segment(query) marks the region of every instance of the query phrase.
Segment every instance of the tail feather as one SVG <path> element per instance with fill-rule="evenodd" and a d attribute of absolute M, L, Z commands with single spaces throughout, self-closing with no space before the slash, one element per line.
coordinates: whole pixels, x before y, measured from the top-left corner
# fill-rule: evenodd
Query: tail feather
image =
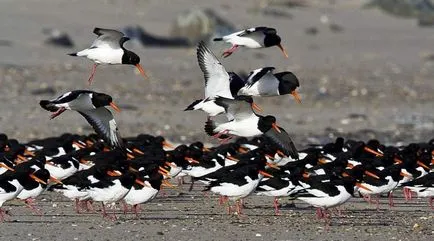
<path fill-rule="evenodd" d="M 204 129 L 206 133 L 210 136 L 213 136 L 214 135 L 218 133 L 213 130 L 216 128 L 216 125 L 214 121 L 210 119 L 208 119 L 205 124 L 205 125 Z"/>
<path fill-rule="evenodd" d="M 68 55 L 73 56 L 78 56 L 77 53 L 68 53 Z"/>
<path fill-rule="evenodd" d="M 217 38 L 214 38 L 213 41 L 222 41 L 224 39 L 221 37 Z"/>
<path fill-rule="evenodd" d="M 203 101 L 201 98 L 200 100 L 196 100 L 185 109 L 183 110 L 186 111 L 195 110 L 195 106 L 199 103 Z"/>

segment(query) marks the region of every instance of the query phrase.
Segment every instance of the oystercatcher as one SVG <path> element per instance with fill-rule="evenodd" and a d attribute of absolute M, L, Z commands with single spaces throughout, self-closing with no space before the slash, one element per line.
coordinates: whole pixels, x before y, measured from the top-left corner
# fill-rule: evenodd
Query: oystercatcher
<path fill-rule="evenodd" d="M 301 104 L 301 99 L 299 95 L 295 90 L 300 86 L 298 78 L 291 72 L 282 72 L 273 74 L 274 67 L 264 67 L 252 71 L 245 82 L 243 86 L 237 91 L 237 95 L 258 96 L 276 96 L 290 94 Z M 231 81 L 231 87 L 233 86 Z"/>
<path fill-rule="evenodd" d="M 241 46 L 254 49 L 261 48 L 265 48 L 275 46 L 279 47 L 282 52 L 287 59 L 288 57 L 286 51 L 281 44 L 281 38 L 277 33 L 276 29 L 267 27 L 253 27 L 218 38 L 212 39 L 215 41 L 223 41 L 232 44 L 232 47 L 224 52 L 223 55 L 225 58 L 229 56 L 236 50 Z"/>
<path fill-rule="evenodd" d="M 74 110 L 80 113 L 103 139 L 110 145 L 114 147 L 124 148 L 123 142 L 112 114 L 105 106 L 110 105 L 114 110 L 119 111 L 121 110 L 112 102 L 112 97 L 106 94 L 85 90 L 73 90 L 75 91 L 68 92 L 55 99 L 49 100 L 40 100 L 40 106 L 46 110 L 54 112 L 51 116 L 51 120 L 67 110 Z"/>
<path fill-rule="evenodd" d="M 295 159 L 298 159 L 298 153 L 293 142 L 292 141 L 287 132 L 276 124 L 276 118 L 273 116 L 264 116 L 258 115 L 253 111 L 251 106 L 248 102 L 220 97 L 215 100 L 217 104 L 225 108 L 228 118 L 233 120 L 220 124 L 215 123 L 213 120 L 208 120 L 205 125 L 205 132 L 209 135 L 219 138 L 225 136 L 228 138 L 232 135 L 244 137 L 251 137 L 260 135 L 264 135 L 266 137 L 283 152 L 286 156 L 290 156 Z"/>
<path fill-rule="evenodd" d="M 50 174 L 48 170 L 46 169 L 39 169 L 32 174 L 40 180 L 38 180 L 30 179 L 22 184 L 23 188 L 23 190 L 18 194 L 17 198 L 23 200 L 24 200 L 25 204 L 34 212 L 40 215 L 42 214 L 36 207 L 34 204 L 34 199 L 37 197 L 46 189 L 48 180 L 50 179 Z"/>
<path fill-rule="evenodd" d="M 134 65 L 145 78 L 147 78 L 147 76 L 140 64 L 140 57 L 135 53 L 124 48 L 123 44 L 130 39 L 122 33 L 116 30 L 109 29 L 95 28 L 92 32 L 98 36 L 89 48 L 83 50 L 75 53 L 71 53 L 68 55 L 73 56 L 86 57 L 94 62 L 91 74 L 88 80 L 89 85 L 90 85 L 94 76 L 96 69 L 99 64 L 111 64 L 109 65 L 121 64 Z"/>

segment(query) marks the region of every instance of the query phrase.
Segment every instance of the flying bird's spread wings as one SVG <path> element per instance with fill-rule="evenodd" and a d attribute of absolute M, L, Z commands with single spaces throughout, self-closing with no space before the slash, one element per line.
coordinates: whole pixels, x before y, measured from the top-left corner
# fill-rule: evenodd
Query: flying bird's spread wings
<path fill-rule="evenodd" d="M 88 122 L 94 129 L 96 133 L 102 137 L 108 144 L 114 147 L 124 148 L 124 144 L 118 130 L 117 125 L 112 114 L 106 107 L 101 107 L 96 109 L 85 111 L 78 111 Z"/>
<path fill-rule="evenodd" d="M 130 39 L 127 37 L 125 37 L 123 33 L 116 30 L 109 29 L 95 28 L 93 32 L 97 35 L 98 35 L 97 39 L 95 39 L 90 48 L 102 47 L 106 46 L 111 48 L 118 49 L 122 47 L 123 43 Z"/>
<path fill-rule="evenodd" d="M 254 111 L 252 109 L 252 104 L 248 102 L 247 103 L 247 99 L 252 97 L 250 97 L 240 96 L 235 99 L 231 99 L 222 97 L 217 97 L 215 101 L 217 105 L 218 105 L 222 106 L 225 110 L 228 120 L 234 120 L 234 119 L 238 121 L 249 118 L 253 115 L 255 115 Z"/>
<path fill-rule="evenodd" d="M 232 98 L 231 94 L 230 89 L 229 75 L 223 66 L 216 57 L 206 45 L 201 41 L 198 46 L 197 51 L 197 57 L 199 65 L 201 69 L 204 74 L 205 80 L 205 98 L 220 96 L 228 98 Z"/>

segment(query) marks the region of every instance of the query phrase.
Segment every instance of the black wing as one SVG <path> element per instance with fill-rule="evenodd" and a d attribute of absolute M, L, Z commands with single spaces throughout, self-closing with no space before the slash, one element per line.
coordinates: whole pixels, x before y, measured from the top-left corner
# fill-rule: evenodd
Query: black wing
<path fill-rule="evenodd" d="M 215 103 L 220 106 L 222 106 L 225 110 L 228 120 L 241 120 L 249 118 L 253 115 L 255 115 L 250 103 L 247 101 L 254 101 L 250 98 L 252 97 L 244 96 L 239 96 L 235 98 L 237 99 L 230 99 L 222 97 L 218 97 L 215 99 Z"/>
<path fill-rule="evenodd" d="M 270 72 L 271 72 L 276 68 L 272 67 L 266 67 L 262 68 L 251 71 L 246 81 L 246 86 L 249 87 L 253 85 L 258 81 L 265 75 Z"/>
<path fill-rule="evenodd" d="M 270 128 L 270 130 L 263 134 L 271 140 L 274 144 L 278 146 L 285 155 L 289 156 L 294 159 L 299 159 L 299 156 L 296 148 L 293 142 L 286 131 L 282 128 L 278 127 L 280 131 L 281 132 L 279 132 L 273 128 Z"/>
<path fill-rule="evenodd" d="M 113 147 L 118 147 L 122 149 L 125 147 L 112 114 L 108 109 L 104 107 L 99 108 L 87 111 L 78 111 L 88 122 L 93 128 L 98 135 L 106 142 Z"/>

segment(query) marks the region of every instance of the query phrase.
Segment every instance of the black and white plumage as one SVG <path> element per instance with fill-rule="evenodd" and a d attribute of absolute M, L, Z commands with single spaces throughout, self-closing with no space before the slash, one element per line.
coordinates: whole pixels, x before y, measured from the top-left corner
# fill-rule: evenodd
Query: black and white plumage
<path fill-rule="evenodd" d="M 198 100 L 195 101 L 186 108 L 185 111 L 190 110 L 202 110 L 206 112 L 210 116 L 215 116 L 219 114 L 224 113 L 224 108 L 215 104 L 215 97 L 220 96 L 232 99 L 233 98 L 230 89 L 229 75 L 224 67 L 217 58 L 207 46 L 201 41 L 197 48 L 197 57 L 200 68 L 204 74 L 205 84 L 205 94 L 204 99 Z"/>
<path fill-rule="evenodd" d="M 118 107 L 112 102 L 112 97 L 106 94 L 85 90 L 75 90 L 64 94 L 53 100 L 41 100 L 40 103 L 41 107 L 55 113 L 51 115 L 51 118 L 55 118 L 66 110 L 75 110 L 81 114 L 101 137 L 111 146 L 123 148 L 124 146 L 122 139 L 118 130 L 116 122 L 112 114 L 105 106 L 111 105 L 110 106 L 117 111 L 120 111 Z"/>
<path fill-rule="evenodd" d="M 254 96 L 277 96 L 289 94 L 293 95 L 296 100 L 301 104 L 301 99 L 296 90 L 300 85 L 298 78 L 291 72 L 287 71 L 273 74 L 274 67 L 263 67 L 265 68 L 254 69 L 249 75 L 245 81 L 244 85 L 237 91 L 237 95 Z"/>
<path fill-rule="evenodd" d="M 206 121 L 205 132 L 211 136 L 220 137 L 224 135 L 233 135 L 243 137 L 251 137 L 260 135 L 264 135 L 266 137 L 272 142 L 279 147 L 284 154 L 293 158 L 298 159 L 298 153 L 294 145 L 287 132 L 276 124 L 276 118 L 273 116 L 264 116 L 258 115 L 252 110 L 252 106 L 250 103 L 251 97 L 238 97 L 238 99 L 231 99 L 220 97 L 216 98 L 216 103 L 225 108 L 229 121 L 225 123 L 218 124 L 211 120 Z"/>
<path fill-rule="evenodd" d="M 90 86 L 97 67 L 100 64 L 108 64 L 112 65 L 117 64 L 127 64 L 136 66 L 136 67 L 145 78 L 147 78 L 146 74 L 140 64 L 140 59 L 138 55 L 133 52 L 125 49 L 123 44 L 130 39 L 122 33 L 116 30 L 108 29 L 96 28 L 92 31 L 99 37 L 94 41 L 90 47 L 81 51 L 74 53 L 68 55 L 74 56 L 85 57 L 93 61 L 94 63 L 91 74 L 88 81 Z"/>
<path fill-rule="evenodd" d="M 239 46 L 255 49 L 260 48 L 265 48 L 275 46 L 279 47 L 283 53 L 286 58 L 288 58 L 286 51 L 281 44 L 281 39 L 276 30 L 277 29 L 265 27 L 253 27 L 255 28 L 250 28 L 237 32 L 219 38 L 215 38 L 214 41 L 223 41 L 232 44 L 232 47 L 224 52 L 222 56 L 226 57 L 230 56 Z"/>

